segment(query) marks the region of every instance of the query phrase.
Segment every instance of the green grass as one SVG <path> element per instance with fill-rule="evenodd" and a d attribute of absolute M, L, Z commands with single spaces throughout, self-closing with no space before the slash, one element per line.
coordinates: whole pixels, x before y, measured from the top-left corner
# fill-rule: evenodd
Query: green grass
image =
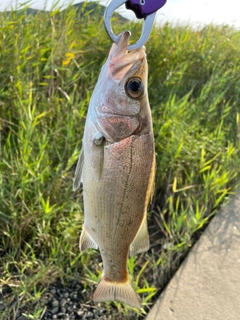
<path fill-rule="evenodd" d="M 43 309 L 40 298 L 49 284 L 59 278 L 66 283 L 72 279 L 78 279 L 84 284 L 86 300 L 90 298 L 94 285 L 98 282 L 101 270 L 98 260 L 99 253 L 90 250 L 86 253 L 79 253 L 78 242 L 83 220 L 83 210 L 81 193 L 71 191 L 74 169 L 79 153 L 88 103 L 102 65 L 107 56 L 111 43 L 98 16 L 90 15 L 88 11 L 77 13 L 75 9 L 69 8 L 61 13 L 53 10 L 50 14 L 42 12 L 35 15 L 26 15 L 26 7 L 18 12 L 0 13 L 0 258 L 0 285 L 9 284 L 18 300 L 18 306 L 27 306 L 25 312 L 30 319 L 38 319 Z M 162 289 L 179 265 L 201 230 L 223 202 L 227 201 L 236 188 L 240 169 L 239 143 L 240 125 L 240 62 L 240 32 L 226 26 L 217 27 L 209 26 L 198 32 L 187 28 L 166 26 L 154 29 L 146 45 L 149 65 L 149 95 L 153 117 L 157 159 L 156 194 L 152 210 L 149 214 L 149 225 L 152 246 L 148 253 L 129 260 L 129 267 L 135 287 L 144 302 L 139 317 L 148 311 L 156 293 Z M 131 23 L 124 25 L 115 21 L 114 26 L 116 32 L 131 28 L 134 40 L 140 35 L 141 25 Z M 130 318 L 135 311 L 125 306 L 113 303 L 125 319 Z M 14 318 L 15 304 L 0 313 L 1 319 Z M 113 304 L 107 303 L 105 307 L 111 310 Z"/>

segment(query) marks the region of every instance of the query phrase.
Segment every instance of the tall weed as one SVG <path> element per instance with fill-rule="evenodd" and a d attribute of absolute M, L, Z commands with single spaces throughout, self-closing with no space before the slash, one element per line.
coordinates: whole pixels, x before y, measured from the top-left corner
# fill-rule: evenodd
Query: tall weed
<path fill-rule="evenodd" d="M 104 30 L 102 18 L 83 7 L 80 11 L 71 6 L 63 11 L 39 12 L 27 15 L 27 7 L 16 12 L 0 13 L 0 184 L 0 264 L 1 284 L 6 283 L 15 288 L 16 293 L 33 301 L 38 300 L 46 286 L 52 281 L 59 277 L 65 280 L 76 276 L 89 287 L 99 279 L 99 267 L 94 258 L 96 254 L 90 251 L 87 256 L 79 253 L 78 240 L 83 220 L 81 193 L 72 193 L 72 179 L 81 144 L 85 117 L 92 91 L 111 44 Z M 152 246 L 148 253 L 129 261 L 129 269 L 136 280 L 135 284 L 147 307 L 155 292 L 162 288 L 193 243 L 195 233 L 206 224 L 222 202 L 234 192 L 239 176 L 239 89 L 240 81 L 239 64 L 240 32 L 226 26 L 208 26 L 199 31 L 193 31 L 187 27 L 173 28 L 169 25 L 154 29 L 146 45 L 149 65 L 149 94 L 153 117 L 157 163 L 156 194 L 152 211 L 149 215 L 149 221 Z M 135 40 L 142 29 L 139 24 L 129 23 L 122 24 L 116 19 L 113 26 L 117 32 L 130 28 Z M 131 314 L 128 309 L 119 309 L 127 318 Z"/>

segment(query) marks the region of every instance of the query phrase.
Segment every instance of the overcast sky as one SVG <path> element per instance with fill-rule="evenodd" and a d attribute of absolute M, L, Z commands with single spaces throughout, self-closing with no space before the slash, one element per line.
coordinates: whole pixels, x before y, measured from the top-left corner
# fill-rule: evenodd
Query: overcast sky
<path fill-rule="evenodd" d="M 221 24 L 226 23 L 240 27 L 240 1 L 236 0 L 172 0 L 167 0 L 167 2 L 163 8 L 159 10 L 157 20 L 159 23 L 169 21 L 175 23 L 175 22 L 191 24 L 195 25 L 200 24 L 214 23 Z M 43 9 L 50 10 L 53 5 L 56 1 L 54 0 L 32 0 L 30 7 L 38 9 Z M 0 0 L 0 11 L 11 8 L 11 7 L 15 8 L 17 3 L 26 3 L 26 0 Z M 123 15 L 128 18 L 135 18 L 134 14 L 123 6 L 119 11 Z M 68 6 L 66 5 L 72 1 L 67 0 L 58 0 L 58 6 Z M 99 2 L 106 5 L 111 0 L 100 0 Z M 73 4 L 81 2 L 81 0 L 72 0 Z"/>

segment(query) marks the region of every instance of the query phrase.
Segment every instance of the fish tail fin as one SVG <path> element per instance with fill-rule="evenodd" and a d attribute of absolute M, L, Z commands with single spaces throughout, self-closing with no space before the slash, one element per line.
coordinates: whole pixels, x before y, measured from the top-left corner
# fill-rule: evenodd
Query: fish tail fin
<path fill-rule="evenodd" d="M 138 309 L 142 308 L 141 307 L 141 301 L 139 297 L 136 293 L 133 288 L 130 280 L 128 276 L 127 281 L 123 282 L 117 282 L 115 281 L 113 282 L 105 280 L 103 276 L 102 278 L 96 289 L 93 296 L 93 301 L 96 302 L 119 301 L 128 304 L 128 305 Z"/>

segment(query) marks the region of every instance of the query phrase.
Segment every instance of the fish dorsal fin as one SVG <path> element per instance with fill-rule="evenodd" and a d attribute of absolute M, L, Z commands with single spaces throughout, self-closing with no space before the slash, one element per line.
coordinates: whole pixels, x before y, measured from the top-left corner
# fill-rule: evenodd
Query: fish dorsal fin
<path fill-rule="evenodd" d="M 81 185 L 83 181 L 82 180 L 82 173 L 84 161 L 84 153 L 83 148 L 82 148 L 79 156 L 77 166 L 75 172 L 75 174 L 73 184 L 73 191 L 76 191 Z"/>
<path fill-rule="evenodd" d="M 154 181 L 155 176 L 156 166 L 155 154 L 153 154 L 153 161 L 152 168 L 150 176 L 149 183 L 146 196 L 146 211 L 141 225 L 131 245 L 130 246 L 129 255 L 132 256 L 137 254 L 138 253 L 144 252 L 148 250 L 150 245 L 148 230 L 147 221 L 147 210 L 149 206 L 150 205 L 154 194 L 154 190 L 155 186 Z"/>
<path fill-rule="evenodd" d="M 155 181 L 156 167 L 156 163 L 155 152 L 153 155 L 153 161 L 151 173 L 149 181 L 149 183 L 147 195 L 148 202 L 147 203 L 147 207 L 148 209 L 151 204 L 154 196 L 155 187 L 155 184 L 154 179 Z"/>
<path fill-rule="evenodd" d="M 85 226 L 83 224 L 83 226 L 80 238 L 79 245 L 80 251 L 84 251 L 86 249 L 90 248 L 94 249 L 98 249 L 98 245 L 96 243 L 92 238 Z"/>
<path fill-rule="evenodd" d="M 130 246 L 130 253 L 129 251 L 130 256 L 133 256 L 139 253 L 147 251 L 149 248 L 149 237 L 147 223 L 147 214 L 145 214 L 144 218 L 136 236 Z"/>

